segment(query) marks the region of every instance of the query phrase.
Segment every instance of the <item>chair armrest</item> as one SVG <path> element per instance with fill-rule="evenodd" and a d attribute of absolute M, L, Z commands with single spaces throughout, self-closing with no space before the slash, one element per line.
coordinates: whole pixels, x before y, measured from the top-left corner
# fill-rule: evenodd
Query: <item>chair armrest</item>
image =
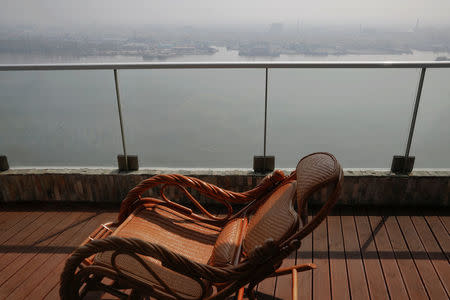
<path fill-rule="evenodd" d="M 203 194 L 208 196 L 217 201 L 231 207 L 228 203 L 247 203 L 261 197 L 269 192 L 285 178 L 283 172 L 277 170 L 269 176 L 268 176 L 257 186 L 255 188 L 245 192 L 239 193 L 220 188 L 215 185 L 208 183 L 196 178 L 176 174 L 164 175 L 157 175 L 145 180 L 140 183 L 130 191 L 122 202 L 118 218 L 118 223 L 122 223 L 131 212 L 129 208 L 132 206 L 135 201 L 139 200 L 142 194 L 147 190 L 158 185 L 175 185 L 187 192 L 186 188 L 191 188 Z M 193 197 L 187 197 L 192 201 Z M 201 211 L 206 210 L 199 207 Z M 162 192 L 165 191 L 163 187 Z"/>
<path fill-rule="evenodd" d="M 137 254 L 151 257 L 160 261 L 163 266 L 175 272 L 179 273 L 197 280 L 205 279 L 211 282 L 231 282 L 235 281 L 234 285 L 239 284 L 246 277 L 254 273 L 255 264 L 257 260 L 239 264 L 235 266 L 219 267 L 215 267 L 195 262 L 184 256 L 176 253 L 159 244 L 148 242 L 135 238 L 127 238 L 112 236 L 103 239 L 94 240 L 76 249 L 67 260 L 63 271 L 60 278 L 60 295 L 62 300 L 76 299 L 77 289 L 76 281 L 77 275 L 77 270 L 85 259 L 101 252 L 110 251 L 114 251 L 112 258 L 112 265 L 119 274 L 123 275 L 117 267 L 115 263 L 115 256 L 119 254 L 128 254 L 142 261 L 142 260 Z M 269 243 L 264 249 L 260 250 L 260 255 L 264 255 L 268 251 L 273 251 L 274 247 L 274 243 Z"/>
<path fill-rule="evenodd" d="M 213 267 L 194 262 L 187 258 L 171 251 L 163 246 L 134 238 L 125 238 L 112 236 L 104 239 L 94 240 L 80 247 L 72 253 L 66 262 L 64 269 L 61 275 L 61 280 L 60 293 L 61 299 L 77 299 L 77 270 L 85 259 L 99 253 L 107 251 L 113 251 L 111 263 L 116 272 L 122 276 L 126 276 L 117 266 L 115 258 L 119 254 L 127 254 L 136 259 L 154 276 L 154 272 L 148 266 L 137 254 L 148 256 L 160 260 L 163 266 L 181 274 L 198 279 L 203 278 L 210 279 L 211 275 L 218 271 Z M 167 286 L 164 282 L 162 286 Z"/>
<path fill-rule="evenodd" d="M 67 260 L 60 278 L 60 295 L 62 300 L 77 299 L 77 284 L 80 278 L 77 272 L 78 267 L 82 271 L 81 264 L 85 259 L 98 253 L 108 251 L 114 251 L 112 258 L 112 264 L 118 273 L 124 275 L 117 268 L 115 261 L 115 257 L 119 254 L 128 254 L 142 261 L 138 255 L 148 256 L 161 261 L 162 266 L 176 272 L 197 280 L 203 279 L 215 283 L 226 283 L 225 287 L 219 291 L 217 295 L 224 298 L 264 273 L 269 274 L 274 271 L 271 258 L 279 254 L 279 247 L 271 240 L 266 241 L 262 246 L 256 248 L 251 254 L 246 261 L 233 266 L 216 267 L 196 262 L 182 255 L 176 253 L 159 244 L 148 242 L 135 238 L 126 238 L 114 236 L 110 236 L 104 239 L 94 240 L 76 249 Z"/>

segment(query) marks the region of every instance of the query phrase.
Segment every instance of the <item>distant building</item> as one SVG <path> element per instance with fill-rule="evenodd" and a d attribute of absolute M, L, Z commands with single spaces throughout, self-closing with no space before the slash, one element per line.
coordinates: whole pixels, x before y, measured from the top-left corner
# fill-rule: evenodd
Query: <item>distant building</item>
<path fill-rule="evenodd" d="M 283 30 L 283 24 L 281 23 L 272 23 L 270 26 L 269 31 L 270 33 L 277 34 L 281 33 Z"/>
<path fill-rule="evenodd" d="M 418 32 L 419 30 L 419 18 L 417 18 L 416 23 L 416 24 L 413 30 L 414 32 Z"/>

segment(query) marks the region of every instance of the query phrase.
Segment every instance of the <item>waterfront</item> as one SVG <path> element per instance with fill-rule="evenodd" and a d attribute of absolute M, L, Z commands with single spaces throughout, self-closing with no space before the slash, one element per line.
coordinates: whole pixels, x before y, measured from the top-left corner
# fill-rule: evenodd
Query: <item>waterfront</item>
<path fill-rule="evenodd" d="M 128 150 L 129 154 L 138 154 L 141 166 L 162 167 L 210 167 L 251 168 L 253 154 L 262 154 L 264 99 L 264 70 L 122 70 L 119 75 Z M 276 156 L 276 167 L 293 167 L 299 156 L 315 151 L 329 151 L 335 154 L 345 167 L 360 168 L 388 168 L 393 154 L 403 154 L 419 73 L 416 69 L 355 70 L 304 69 L 300 70 L 269 70 L 268 153 Z M 121 152 L 120 132 L 115 99 L 112 71 L 57 71 L 53 72 L 0 72 L 0 152 L 8 155 L 11 166 L 116 166 L 115 156 Z M 449 70 L 428 70 L 411 153 L 416 156 L 416 168 L 450 168 L 450 88 L 447 83 L 450 75 Z M 0 55 L 0 63 L 143 61 L 141 57 L 97 57 L 77 58 L 31 57 Z M 332 56 L 320 57 L 320 60 L 433 60 L 440 54 L 428 52 L 415 52 L 409 55 Z M 248 61 L 236 52 L 219 48 L 215 55 L 174 57 L 169 61 Z M 317 60 L 316 57 L 282 55 L 278 58 L 258 58 L 258 60 Z"/>

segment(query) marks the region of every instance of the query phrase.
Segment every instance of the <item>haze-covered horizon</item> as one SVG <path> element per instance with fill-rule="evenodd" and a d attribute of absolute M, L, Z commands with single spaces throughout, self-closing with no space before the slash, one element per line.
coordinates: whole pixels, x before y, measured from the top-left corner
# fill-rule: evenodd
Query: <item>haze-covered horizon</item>
<path fill-rule="evenodd" d="M 87 0 L 69 1 L 42 0 L 38 1 L 26 0 L 0 0 L 0 26 L 14 26 L 21 25 L 50 27 L 57 26 L 64 28 L 77 28 L 87 26 L 132 26 L 155 25 L 210 26 L 259 26 L 276 22 L 287 24 L 295 24 L 299 21 L 312 26 L 320 25 L 324 26 L 349 25 L 363 24 L 367 26 L 388 26 L 413 27 L 418 19 L 423 27 L 436 26 L 441 27 L 450 25 L 450 1 L 444 0 L 432 0 L 428 1 L 412 0 L 402 0 L 393 2 L 388 0 L 371 1 L 351 0 L 344 0 L 338 1 L 328 0 L 318 1 L 314 3 L 301 1 L 287 0 L 274 1 L 260 0 L 238 1 L 234 0 L 224 1 L 199 0 L 195 1 L 177 0 L 156 1 L 136 0 L 123 1 L 111 0 L 104 0 L 92 1 Z"/>
<path fill-rule="evenodd" d="M 0 0 L 0 63 L 59 63 L 169 61 L 228 61 L 397 60 L 401 61 L 450 60 L 450 1 L 367 1 L 345 0 L 337 2 L 327 0 L 317 3 L 250 1 L 173 1 L 63 1 Z M 141 166 L 188 167 L 250 167 L 252 156 L 261 154 L 263 141 L 264 95 L 264 70 L 120 70 L 120 84 L 128 153 L 138 154 Z M 420 70 L 414 69 L 270 70 L 268 91 L 267 154 L 276 156 L 276 167 L 291 167 L 305 154 L 317 151 L 330 151 L 348 168 L 388 168 L 393 155 L 403 153 Z M 112 166 L 121 150 L 119 123 L 116 112 L 114 82 L 110 70 L 91 71 L 19 72 L 0 72 L 0 127 L 8 129 L 0 131 L 0 153 L 5 153 L 13 166 Z M 450 89 L 448 69 L 430 69 L 427 73 L 411 151 L 416 158 L 416 167 L 449 168 Z"/>

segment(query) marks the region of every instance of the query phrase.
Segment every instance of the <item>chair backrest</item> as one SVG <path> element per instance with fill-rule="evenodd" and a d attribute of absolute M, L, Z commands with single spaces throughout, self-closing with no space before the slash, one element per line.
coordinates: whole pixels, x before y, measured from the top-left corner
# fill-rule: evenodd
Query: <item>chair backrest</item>
<path fill-rule="evenodd" d="M 298 164 L 295 171 L 285 179 L 255 212 L 250 219 L 243 242 L 243 247 L 244 253 L 249 253 L 257 247 L 262 245 L 269 239 L 273 239 L 276 243 L 291 240 L 296 237 L 301 239 L 308 234 L 318 226 L 328 214 L 338 199 L 343 180 L 343 174 L 342 169 L 334 156 L 328 153 L 314 153 L 303 158 Z M 327 186 L 331 186 L 332 190 L 321 210 L 316 214 L 309 224 L 307 222 L 307 208 L 308 198 L 317 191 Z M 298 211 L 294 211 L 294 205 L 295 198 L 297 201 Z M 299 226 L 299 215 L 301 218 L 303 227 Z"/>
<path fill-rule="evenodd" d="M 297 182 L 297 197 L 298 213 L 302 219 L 303 227 L 294 235 L 284 243 L 288 243 L 295 239 L 301 240 L 315 229 L 327 216 L 338 199 L 343 183 L 344 176 L 342 168 L 336 159 L 331 153 L 319 152 L 306 156 L 300 160 L 295 170 L 288 178 L 296 178 Z M 326 201 L 316 215 L 307 223 L 307 210 L 308 198 L 321 189 L 328 186 L 332 186 L 332 192 L 328 195 Z"/>
<path fill-rule="evenodd" d="M 300 160 L 296 168 L 297 188 L 297 201 L 299 214 L 304 211 L 307 200 L 313 193 L 328 184 L 336 184 L 338 181 L 340 176 L 341 168 L 335 157 L 328 153 L 315 153 L 310 155 L 309 155 Z"/>
<path fill-rule="evenodd" d="M 243 242 L 243 251 L 247 254 L 254 250 L 257 246 L 261 246 L 268 239 L 272 239 L 276 242 L 280 241 L 287 237 L 297 230 L 298 226 L 298 216 L 294 209 L 294 203 L 297 185 L 296 181 L 292 181 L 292 180 L 284 183 L 275 190 L 255 212 L 255 213 L 251 215 Z"/>

